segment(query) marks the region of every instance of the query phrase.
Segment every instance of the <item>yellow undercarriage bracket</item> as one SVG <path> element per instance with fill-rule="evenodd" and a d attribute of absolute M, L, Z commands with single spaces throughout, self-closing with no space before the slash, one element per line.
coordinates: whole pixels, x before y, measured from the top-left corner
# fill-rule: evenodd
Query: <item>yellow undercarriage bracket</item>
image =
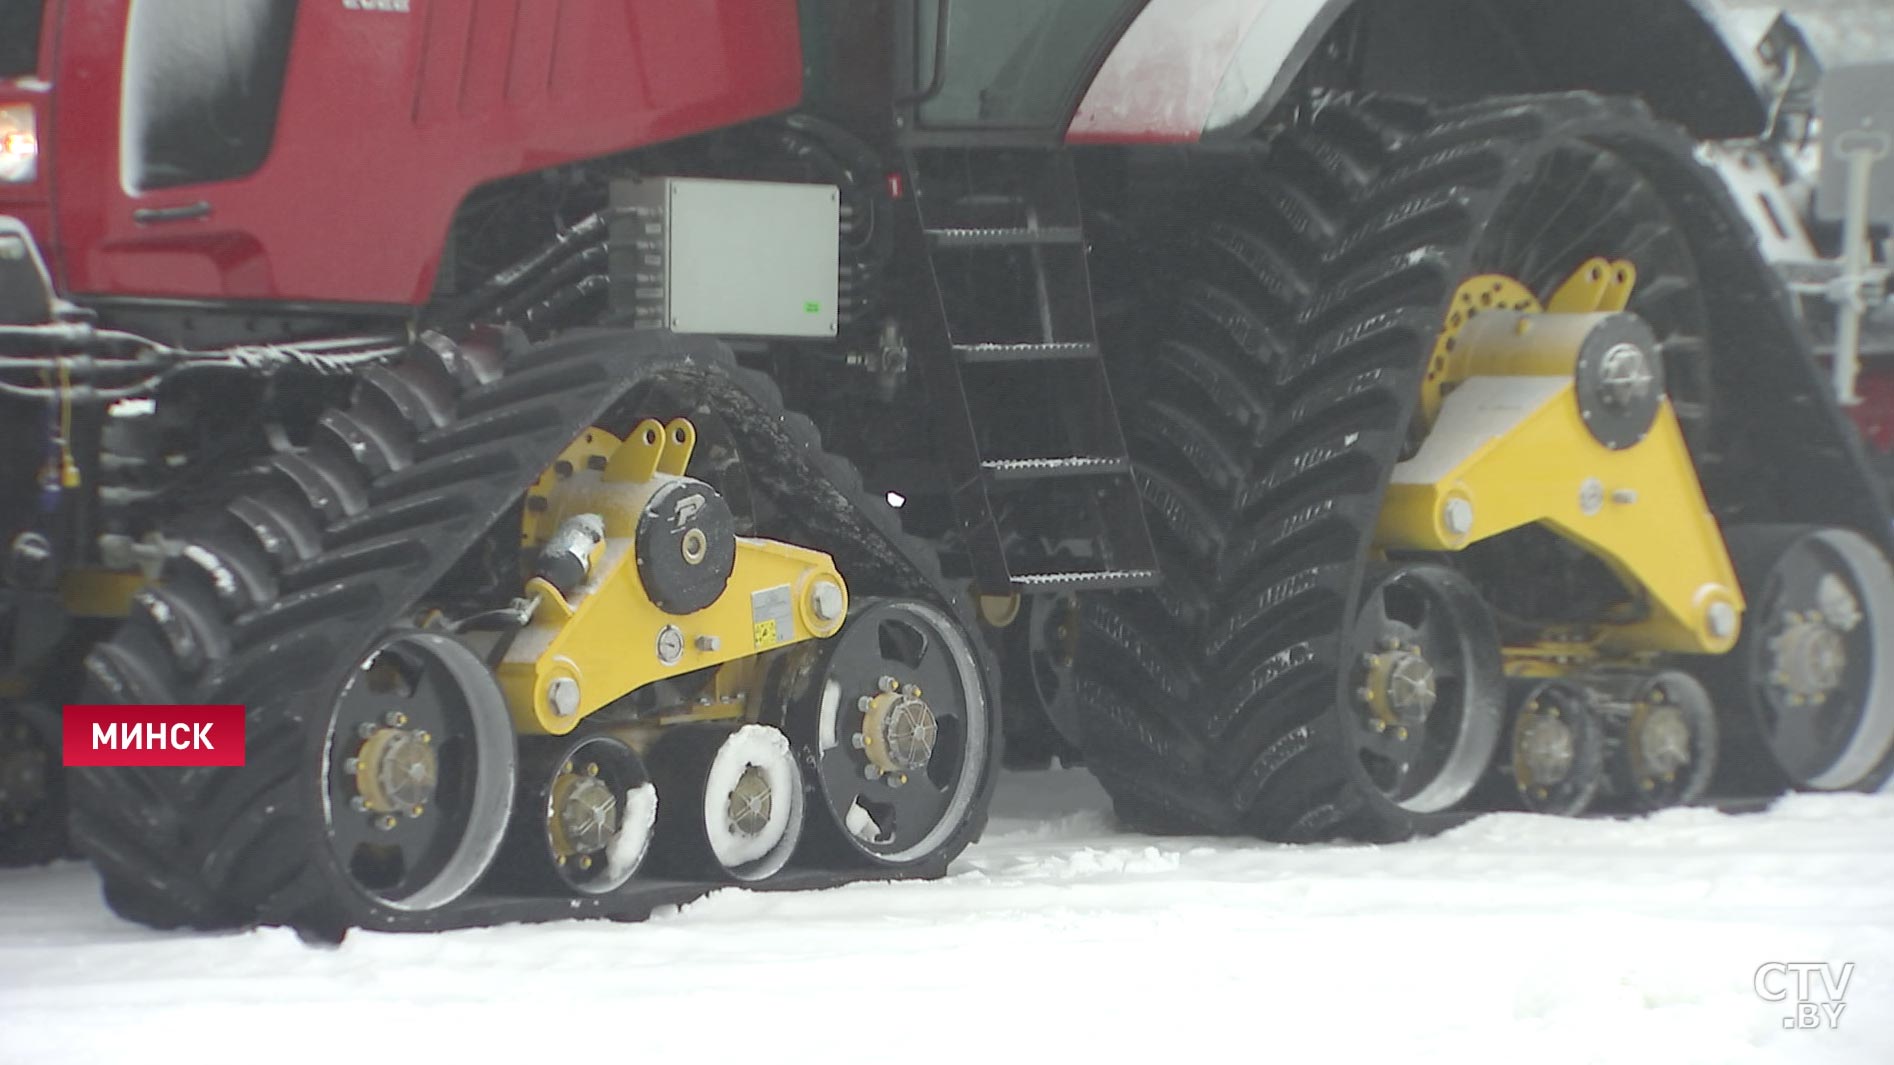
<path fill-rule="evenodd" d="M 728 506 L 709 484 L 683 475 L 696 437 L 691 423 L 681 418 L 666 425 L 649 419 L 623 439 L 601 429 L 588 430 L 545 472 L 527 496 L 521 544 L 531 562 L 526 596 L 538 600 L 532 618 L 510 646 L 497 672 L 519 732 L 527 734 L 566 734 L 593 712 L 654 681 L 744 659 L 775 648 L 836 634 L 847 614 L 847 588 L 831 558 L 822 552 L 769 540 L 738 536 Z"/>
<path fill-rule="evenodd" d="M 1736 642 L 1744 603 L 1719 527 L 1710 511 L 1664 386 L 1655 338 L 1640 318 L 1620 312 L 1635 276 L 1627 264 L 1594 260 L 1555 293 L 1553 305 L 1584 309 L 1545 313 L 1517 282 L 1491 277 L 1474 278 L 1462 287 L 1429 374 L 1421 417 L 1429 429 L 1417 453 L 1396 466 L 1377 530 L 1378 548 L 1450 552 L 1537 522 L 1600 557 L 1645 608 L 1637 620 L 1608 621 L 1573 651 L 1723 653 Z M 1466 315 L 1469 291 L 1494 297 Z"/>

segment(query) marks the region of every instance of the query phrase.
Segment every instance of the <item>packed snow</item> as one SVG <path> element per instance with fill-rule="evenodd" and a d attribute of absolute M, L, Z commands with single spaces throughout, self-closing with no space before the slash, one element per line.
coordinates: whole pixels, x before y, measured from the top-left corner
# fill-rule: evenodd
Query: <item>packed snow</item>
<path fill-rule="evenodd" d="M 940 883 L 862 884 L 805 895 L 727 890 L 643 924 L 572 922 L 415 936 L 355 933 L 339 948 L 308 947 L 283 929 L 217 936 L 153 933 L 116 921 L 98 902 L 94 877 L 79 863 L 0 874 L 0 1063 L 428 1061 L 826 1062 L 1113 1061 L 1608 1062 L 1894 1062 L 1894 795 L 1795 795 L 1756 815 L 1678 809 L 1633 822 L 1490 815 L 1436 839 L 1385 847 L 1284 847 L 1245 841 L 1137 836 L 1115 829 L 1102 795 L 1082 771 L 1008 775 L 989 832 Z M 1811 998 L 1840 1016 L 1837 1028 L 1789 1029 L 1796 972 L 1810 972 Z"/>

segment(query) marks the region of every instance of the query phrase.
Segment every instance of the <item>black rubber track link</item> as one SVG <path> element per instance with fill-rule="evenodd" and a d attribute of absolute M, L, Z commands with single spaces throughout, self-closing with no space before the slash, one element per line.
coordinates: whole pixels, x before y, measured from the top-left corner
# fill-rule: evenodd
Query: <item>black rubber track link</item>
<path fill-rule="evenodd" d="M 1711 336 L 1670 357 L 1681 411 L 1700 460 L 1727 459 L 1704 480 L 1723 520 L 1793 512 L 1856 528 L 1888 545 L 1888 500 L 1823 385 L 1789 302 L 1715 175 L 1694 162 L 1691 141 L 1633 102 L 1570 94 L 1489 100 L 1445 110 L 1373 97 L 1329 99 L 1296 129 L 1276 134 L 1246 176 L 1248 195 L 1200 221 L 1174 257 L 1177 287 L 1157 307 L 1168 318 L 1135 361 L 1143 380 L 1123 414 L 1167 581 L 1159 590 L 1090 599 L 1078 679 L 1085 757 L 1130 828 L 1247 833 L 1277 840 L 1392 839 L 1438 830 L 1466 817 L 1458 810 L 1420 816 L 1394 805 L 1372 786 L 1348 736 L 1338 640 L 1351 626 L 1382 493 L 1406 442 L 1422 376 L 1456 285 L 1521 254 L 1483 241 L 1505 210 L 1563 211 L 1560 204 L 1533 204 L 1535 176 L 1573 145 L 1639 172 L 1674 224 L 1634 230 L 1630 244 L 1683 240 L 1696 263 Z M 1583 262 L 1587 232 L 1568 247 L 1526 250 L 1548 274 Z M 1611 223 L 1624 204 L 1582 202 L 1570 205 Z"/>
<path fill-rule="evenodd" d="M 68 856 L 70 850 L 66 826 L 66 780 L 60 765 L 61 734 L 58 708 L 36 700 L 0 700 L 0 868 L 37 865 Z"/>
<path fill-rule="evenodd" d="M 90 769 L 75 774 L 73 832 L 106 881 L 108 901 L 123 915 L 148 924 L 218 927 L 256 923 L 283 924 L 330 939 L 352 926 L 414 930 L 589 915 L 637 918 L 715 885 L 637 882 L 615 895 L 581 899 L 505 899 L 475 892 L 438 911 L 401 913 L 348 889 L 321 834 L 318 732 L 335 689 L 380 633 L 400 620 L 575 436 L 639 386 L 656 384 L 720 418 L 734 439 L 753 489 L 773 503 L 777 516 L 763 533 L 832 553 L 855 594 L 901 595 L 945 605 L 973 632 L 972 615 L 944 583 L 931 550 L 902 533 L 892 511 L 865 494 L 851 465 L 822 451 L 812 423 L 783 409 L 773 381 L 745 369 L 717 341 L 652 332 L 577 331 L 497 364 L 421 348 L 401 363 L 364 374 L 350 408 L 328 412 L 309 448 L 271 458 L 268 469 L 218 511 L 185 516 L 169 531 L 184 547 L 140 597 L 129 620 L 88 658 L 88 701 L 140 703 L 235 703 L 247 706 L 247 766 L 239 770 Z M 985 793 L 961 837 L 915 875 L 934 875 L 984 826 Z M 845 876 L 823 871 L 783 878 L 771 887 L 837 883 Z M 991 789 L 998 758 L 997 744 L 980 788 Z"/>

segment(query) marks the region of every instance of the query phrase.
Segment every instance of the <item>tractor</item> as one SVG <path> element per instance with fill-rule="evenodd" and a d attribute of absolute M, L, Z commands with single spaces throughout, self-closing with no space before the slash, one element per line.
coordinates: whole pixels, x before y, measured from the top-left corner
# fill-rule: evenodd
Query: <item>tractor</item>
<path fill-rule="evenodd" d="M 593 916 L 634 919 L 726 883 L 778 889 L 939 874 L 980 833 L 1003 757 L 1082 760 L 1131 829 L 1300 840 L 1402 840 L 1495 808 L 1570 815 L 1879 785 L 1891 770 L 1894 537 L 1887 489 L 1834 387 L 1844 346 L 1811 339 L 1818 315 L 1758 245 L 1756 191 L 1791 196 L 1787 129 L 1808 72 L 1747 49 L 1697 0 L 595 0 L 6 0 L 0 38 L 0 852 L 12 864 L 82 854 L 118 915 L 158 927 L 290 926 L 311 937 Z M 61 767 L 61 707 L 242 706 L 243 765 Z M 1870 220 L 1854 212 L 1850 255 L 1820 291 L 1845 296 L 1874 272 Z"/>

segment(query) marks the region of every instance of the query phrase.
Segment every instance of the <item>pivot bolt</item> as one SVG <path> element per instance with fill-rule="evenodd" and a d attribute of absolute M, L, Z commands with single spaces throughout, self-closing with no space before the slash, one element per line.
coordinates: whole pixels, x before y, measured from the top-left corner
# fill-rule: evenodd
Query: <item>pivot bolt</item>
<path fill-rule="evenodd" d="M 546 702 L 558 717 L 569 717 L 576 713 L 579 707 L 580 690 L 576 681 L 570 677 L 560 676 L 552 679 L 548 684 L 546 690 Z"/>
<path fill-rule="evenodd" d="M 1475 515 L 1471 502 L 1461 497 L 1451 497 L 1444 504 L 1441 517 L 1443 526 L 1452 536 L 1464 536 L 1470 533 L 1474 525 Z"/>
<path fill-rule="evenodd" d="M 819 580 L 813 585 L 810 595 L 810 607 L 816 618 L 825 622 L 832 622 L 841 619 L 845 608 L 845 598 L 839 585 L 830 580 Z"/>
<path fill-rule="evenodd" d="M 1735 608 L 1728 602 L 1719 600 L 1711 604 L 1706 613 L 1706 622 L 1710 635 L 1720 640 L 1729 638 L 1736 633 L 1738 617 Z"/>

